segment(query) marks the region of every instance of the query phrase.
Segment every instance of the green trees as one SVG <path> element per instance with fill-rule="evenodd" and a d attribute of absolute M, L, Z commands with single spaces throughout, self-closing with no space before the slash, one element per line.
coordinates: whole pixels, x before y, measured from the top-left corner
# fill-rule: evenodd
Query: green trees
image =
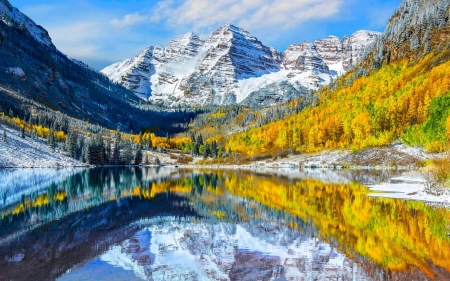
<path fill-rule="evenodd" d="M 134 160 L 134 164 L 138 165 L 142 164 L 143 158 L 143 154 L 142 149 L 140 145 L 139 144 L 135 154 Z"/>
<path fill-rule="evenodd" d="M 86 144 L 87 146 L 85 150 L 86 156 L 85 155 L 86 162 L 92 165 L 102 165 L 106 164 L 105 149 L 105 148 L 102 136 L 99 134 L 96 135 L 91 137 L 91 139 Z"/>
<path fill-rule="evenodd" d="M 122 163 L 127 165 L 132 163 L 133 157 L 133 153 L 132 149 L 131 144 L 130 142 L 124 142 L 124 147 L 122 153 Z"/>
<path fill-rule="evenodd" d="M 47 143 L 52 150 L 54 151 L 57 145 L 54 134 L 54 132 L 55 131 L 51 130 L 48 132 L 47 139 Z"/>
<path fill-rule="evenodd" d="M 69 132 L 69 133 L 66 139 L 65 146 L 65 150 L 69 155 L 71 157 L 75 159 L 77 159 L 77 136 L 75 133 Z"/>
<path fill-rule="evenodd" d="M 116 133 L 114 141 L 114 146 L 112 156 L 112 164 L 117 165 L 121 164 L 120 163 L 120 152 L 121 136 L 120 129 L 118 126 Z"/>

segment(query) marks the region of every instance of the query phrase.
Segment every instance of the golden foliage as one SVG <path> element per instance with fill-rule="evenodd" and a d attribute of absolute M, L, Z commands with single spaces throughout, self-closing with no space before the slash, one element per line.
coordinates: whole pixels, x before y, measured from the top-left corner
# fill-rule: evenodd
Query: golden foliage
<path fill-rule="evenodd" d="M 302 112 L 258 128 L 252 128 L 245 132 L 230 135 L 225 149 L 251 156 L 289 148 L 293 150 L 304 152 L 314 152 L 326 149 L 336 149 L 349 148 L 360 149 L 368 147 L 385 145 L 402 136 L 405 131 L 415 125 L 423 123 L 428 116 L 430 102 L 436 97 L 450 92 L 450 62 L 434 65 L 436 58 L 432 53 L 413 66 L 409 66 L 407 61 L 401 61 L 384 66 L 369 76 L 355 79 L 351 84 L 330 92 L 323 90 L 319 95 L 318 105 L 304 109 Z M 441 142 L 437 144 L 429 144 L 428 148 L 432 150 L 442 149 L 445 145 Z M 349 74 L 342 79 L 340 84 L 349 79 Z"/>

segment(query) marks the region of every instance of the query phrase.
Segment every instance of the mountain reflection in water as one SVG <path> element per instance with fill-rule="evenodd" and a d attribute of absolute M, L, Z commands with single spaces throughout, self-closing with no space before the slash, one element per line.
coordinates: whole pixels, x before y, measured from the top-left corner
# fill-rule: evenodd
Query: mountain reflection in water
<path fill-rule="evenodd" d="M 205 170 L 135 168 L 84 169 L 80 170 L 0 170 L 0 185 L 0 280 L 140 280 L 422 280 L 450 280 L 450 240 L 447 236 L 450 213 L 444 208 L 429 206 L 425 203 L 368 197 L 368 189 L 355 181 L 372 183 L 387 178 L 386 172 L 341 172 L 335 175 L 331 172 L 269 171 Z"/>

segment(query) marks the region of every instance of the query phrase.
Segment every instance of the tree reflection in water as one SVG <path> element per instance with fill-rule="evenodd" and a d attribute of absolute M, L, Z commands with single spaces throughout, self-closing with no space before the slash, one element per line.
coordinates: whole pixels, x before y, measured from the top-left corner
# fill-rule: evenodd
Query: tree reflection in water
<path fill-rule="evenodd" d="M 36 185 L 36 188 L 12 187 L 2 190 L 0 233 L 1 279 L 27 280 L 31 279 L 48 280 L 62 276 L 67 270 L 80 267 L 97 257 L 107 263 L 131 270 L 144 279 L 160 279 L 171 273 L 182 279 L 267 280 L 278 278 L 351 279 L 401 279 L 420 280 L 431 279 L 450 280 L 450 242 L 446 230 L 450 214 L 445 208 L 427 206 L 425 203 L 367 197 L 367 188 L 355 182 L 332 183 L 320 180 L 231 170 L 205 170 L 134 168 L 113 168 L 109 169 L 89 169 L 70 174 L 46 185 Z M 352 177 L 371 181 L 370 175 L 358 173 Z"/>

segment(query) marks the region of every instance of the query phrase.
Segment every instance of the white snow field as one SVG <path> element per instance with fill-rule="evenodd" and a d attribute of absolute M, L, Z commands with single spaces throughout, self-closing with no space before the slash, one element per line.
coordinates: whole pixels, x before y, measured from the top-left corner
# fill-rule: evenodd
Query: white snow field
<path fill-rule="evenodd" d="M 20 132 L 4 125 L 0 125 L 0 168 L 38 168 L 63 167 L 86 166 L 86 164 L 66 156 L 62 153 L 58 152 L 58 150 L 52 151 L 48 145 L 44 140 L 40 139 L 33 140 L 28 137 L 21 139 Z M 7 142 L 3 142 L 3 131 L 5 130 L 7 137 Z"/>

